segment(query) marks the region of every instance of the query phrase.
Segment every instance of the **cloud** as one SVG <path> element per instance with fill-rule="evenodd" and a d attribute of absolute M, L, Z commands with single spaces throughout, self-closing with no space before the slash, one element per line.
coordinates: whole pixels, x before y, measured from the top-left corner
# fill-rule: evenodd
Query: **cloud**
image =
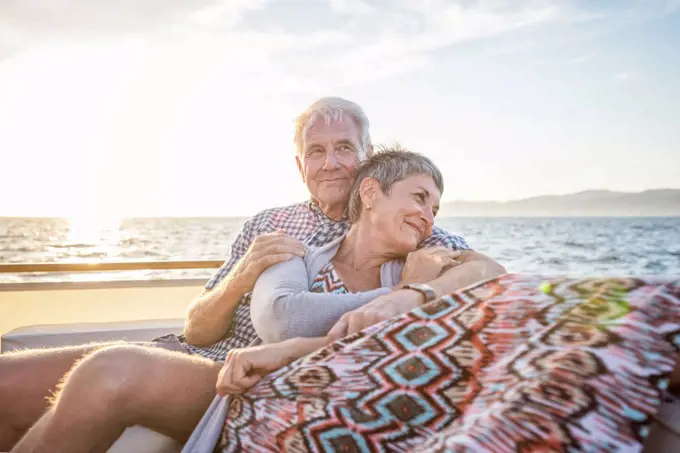
<path fill-rule="evenodd" d="M 225 23 L 230 25 L 238 21 L 245 12 L 265 6 L 266 0 L 197 0 L 190 2 L 179 0 L 146 0 L 142 2 L 134 0 L 103 0 L 96 2 L 85 0 L 4 0 L 0 5 L 0 19 L 5 27 L 10 27 L 37 34 L 60 32 L 97 34 L 118 33 L 129 31 L 146 31 L 188 19 L 192 21 L 204 21 L 204 25 L 212 23 Z"/>
<path fill-rule="evenodd" d="M 631 76 L 632 75 L 628 72 L 620 72 L 615 75 L 615 79 L 621 82 L 625 82 L 629 80 Z"/>
<path fill-rule="evenodd" d="M 679 10 L 680 10 L 680 0 L 637 0 L 636 5 L 636 11 L 646 11 L 654 14 L 661 15 L 671 14 Z"/>
<path fill-rule="evenodd" d="M 590 61 L 593 60 L 594 56 L 593 54 L 585 54 L 587 55 L 583 55 L 575 57 L 567 61 L 568 64 L 574 64 L 572 65 L 578 64 L 582 64 Z"/>
<path fill-rule="evenodd" d="M 340 14 L 363 15 L 370 15 L 378 12 L 378 8 L 367 1 L 363 0 L 328 0 L 331 10 Z"/>
<path fill-rule="evenodd" d="M 267 0 L 197 0 L 190 2 L 179 0 L 103 0 L 94 2 L 86 0 L 3 0 L 0 4 L 0 58 L 38 44 L 66 38 L 118 38 L 129 34 L 158 32 L 191 26 L 205 28 L 231 28 L 241 20 L 246 12 L 265 6 Z"/>
<path fill-rule="evenodd" d="M 348 45 L 333 52 L 331 58 L 309 62 L 302 59 L 294 59 L 291 64 L 298 68 L 308 68 L 325 80 L 327 84 L 338 86 L 365 83 L 390 77 L 414 70 L 425 70 L 433 65 L 432 52 L 467 42 L 492 38 L 516 31 L 552 24 L 588 20 L 593 16 L 577 8 L 570 1 L 527 0 L 523 1 L 497 0 L 483 0 L 463 2 L 453 2 L 445 0 L 397 0 L 381 3 L 380 9 L 375 7 L 376 2 L 349 0 L 327 0 L 331 9 L 351 18 L 338 30 L 346 34 Z"/>
<path fill-rule="evenodd" d="M 69 39 L 80 44 L 98 39 L 111 40 L 138 39 L 144 44 L 189 49 L 191 42 L 201 58 L 229 59 L 233 69 L 254 78 L 254 71 L 278 72 L 280 80 L 288 80 L 285 86 L 313 90 L 366 83 L 417 70 L 426 70 L 435 64 L 432 52 L 468 42 L 491 39 L 516 32 L 544 27 L 578 23 L 604 17 L 602 12 L 590 10 L 592 4 L 568 0 L 395 0 L 391 1 L 359 0 L 298 0 L 295 10 L 284 0 L 107 0 L 1 0 L 0 5 L 0 58 L 34 46 Z M 630 0 L 657 9 L 674 7 L 680 0 Z M 586 62 L 590 56 L 576 56 L 568 63 L 575 64 Z M 212 56 L 201 50 L 200 46 L 212 49 Z M 534 40 L 527 38 L 528 46 L 534 46 Z M 258 74 L 268 81 L 274 77 Z M 310 19 L 308 8 L 316 14 Z"/>

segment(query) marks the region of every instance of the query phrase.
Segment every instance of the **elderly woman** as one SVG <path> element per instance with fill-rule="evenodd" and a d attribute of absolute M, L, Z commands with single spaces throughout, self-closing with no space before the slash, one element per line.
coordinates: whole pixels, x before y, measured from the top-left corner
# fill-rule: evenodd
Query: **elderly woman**
<path fill-rule="evenodd" d="M 201 424 L 184 451 L 211 451 L 219 434 L 218 451 L 358 452 L 363 451 L 639 451 L 663 398 L 678 385 L 678 346 L 680 342 L 680 281 L 668 279 L 571 279 L 507 275 L 425 303 L 436 297 L 428 287 L 401 281 L 402 257 L 412 253 L 431 227 L 443 187 L 438 170 L 424 157 L 400 151 L 374 155 L 359 169 L 350 204 L 353 226 L 346 236 L 325 247 L 310 251 L 304 259 L 293 259 L 263 273 L 255 287 L 251 309 L 253 322 L 265 344 L 230 352 L 221 371 L 217 386 L 223 410 L 221 434 L 206 428 L 221 418 L 217 410 Z M 341 339 L 342 329 L 326 332 L 342 314 L 393 288 L 406 286 L 422 293 L 422 307 Z M 436 257 L 429 272 L 436 274 L 455 263 L 455 256 L 438 248 L 420 252 Z"/>
<path fill-rule="evenodd" d="M 438 296 L 433 289 L 421 282 L 432 280 L 448 268 L 457 265 L 456 257 L 461 253 L 442 247 L 430 247 L 416 252 L 418 244 L 430 235 L 443 190 L 443 178 L 438 168 L 425 156 L 404 150 L 386 149 L 373 155 L 360 165 L 350 196 L 349 216 L 352 226 L 347 234 L 325 246 L 310 250 L 304 259 L 296 257 L 271 267 L 260 276 L 255 286 L 251 302 L 251 317 L 259 338 L 270 345 L 251 350 L 260 355 L 259 365 L 264 371 L 273 370 L 324 345 L 337 337 L 331 329 L 343 315 L 394 289 L 411 289 L 422 294 L 422 303 L 431 301 Z M 228 355 L 217 390 L 225 394 L 253 384 L 259 375 L 252 374 L 245 361 L 234 359 L 245 355 L 237 349 L 234 354 Z M 416 271 L 404 272 L 404 260 L 411 252 L 428 255 Z"/>

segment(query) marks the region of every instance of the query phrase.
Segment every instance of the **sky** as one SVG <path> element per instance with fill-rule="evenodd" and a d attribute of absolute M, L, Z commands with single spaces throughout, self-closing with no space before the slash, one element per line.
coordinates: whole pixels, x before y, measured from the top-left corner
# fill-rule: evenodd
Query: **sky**
<path fill-rule="evenodd" d="M 240 216 L 307 198 L 294 161 L 293 117 L 320 96 L 341 96 L 359 103 L 368 114 L 374 143 L 398 143 L 431 157 L 442 170 L 447 185 L 442 200 L 505 200 L 594 189 L 636 191 L 657 188 L 680 188 L 680 0 L 195 0 L 191 2 L 176 0 L 2 0 L 0 10 L 0 216 Z"/>

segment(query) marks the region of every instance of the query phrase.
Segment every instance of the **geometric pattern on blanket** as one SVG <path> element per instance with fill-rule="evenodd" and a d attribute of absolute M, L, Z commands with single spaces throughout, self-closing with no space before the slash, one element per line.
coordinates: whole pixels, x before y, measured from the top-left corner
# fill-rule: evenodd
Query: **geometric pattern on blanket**
<path fill-rule="evenodd" d="M 441 298 L 401 316 L 373 326 L 300 359 L 265 377 L 246 393 L 232 398 L 218 451 L 357 452 L 521 451 L 526 452 L 570 451 L 640 451 L 652 419 L 661 402 L 680 349 L 680 281 L 625 278 L 588 279 L 548 278 L 532 275 L 509 274 Z"/>

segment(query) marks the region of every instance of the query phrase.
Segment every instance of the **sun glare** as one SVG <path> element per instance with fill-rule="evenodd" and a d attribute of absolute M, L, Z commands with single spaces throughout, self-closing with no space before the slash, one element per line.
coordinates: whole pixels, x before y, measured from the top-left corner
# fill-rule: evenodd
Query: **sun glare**
<path fill-rule="evenodd" d="M 123 219 L 111 217 L 77 216 L 68 217 L 69 229 L 67 240 L 72 243 L 87 245 L 95 245 L 107 240 L 111 233 L 118 233 Z"/>

